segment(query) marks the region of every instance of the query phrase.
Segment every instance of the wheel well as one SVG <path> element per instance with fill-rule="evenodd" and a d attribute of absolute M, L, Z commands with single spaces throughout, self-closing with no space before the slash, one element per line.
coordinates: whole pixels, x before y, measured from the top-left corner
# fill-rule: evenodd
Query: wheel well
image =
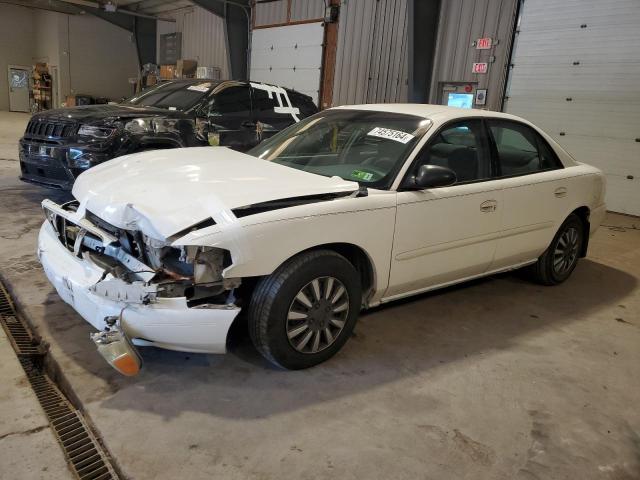
<path fill-rule="evenodd" d="M 582 222 L 583 226 L 583 235 L 584 241 L 582 246 L 582 250 L 580 254 L 581 258 L 586 256 L 588 247 L 590 230 L 590 224 L 589 220 L 590 216 L 590 210 L 587 206 L 583 206 L 574 210 L 572 213 L 579 217 Z"/>
<path fill-rule="evenodd" d="M 367 253 L 361 248 L 353 244 L 345 243 L 332 243 L 328 244 L 318 245 L 304 251 L 304 252 L 323 249 L 324 250 L 332 250 L 346 258 L 354 267 L 359 273 L 361 282 L 363 302 L 366 302 L 374 286 L 375 274 L 372 262 Z"/>

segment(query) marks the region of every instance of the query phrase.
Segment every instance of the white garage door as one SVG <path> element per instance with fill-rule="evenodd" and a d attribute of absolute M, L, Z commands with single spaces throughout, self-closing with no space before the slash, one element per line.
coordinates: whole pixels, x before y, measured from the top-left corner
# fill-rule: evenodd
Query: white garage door
<path fill-rule="evenodd" d="M 522 116 L 543 128 L 578 160 L 596 166 L 605 172 L 608 182 L 607 202 L 609 210 L 640 216 L 640 0 L 525 0 L 522 6 L 519 30 L 516 41 L 505 107 L 505 111 Z"/>
<path fill-rule="evenodd" d="M 317 106 L 320 83 L 320 77 L 322 57 L 322 47 L 324 30 L 321 22 L 260 29 L 253 29 L 252 38 L 250 77 L 252 81 L 264 82 L 294 89 L 311 96 Z"/>

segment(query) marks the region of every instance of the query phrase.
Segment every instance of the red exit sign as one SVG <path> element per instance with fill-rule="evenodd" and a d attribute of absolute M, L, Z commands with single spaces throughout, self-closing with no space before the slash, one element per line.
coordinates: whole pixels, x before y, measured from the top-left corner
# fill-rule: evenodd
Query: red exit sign
<path fill-rule="evenodd" d="M 476 49 L 482 49 L 480 50 L 486 49 L 490 49 L 492 46 L 492 38 L 488 37 L 484 38 L 481 38 L 477 40 L 476 45 Z"/>
<path fill-rule="evenodd" d="M 473 63 L 472 69 L 472 73 L 477 74 L 486 74 L 488 69 L 488 63 Z"/>

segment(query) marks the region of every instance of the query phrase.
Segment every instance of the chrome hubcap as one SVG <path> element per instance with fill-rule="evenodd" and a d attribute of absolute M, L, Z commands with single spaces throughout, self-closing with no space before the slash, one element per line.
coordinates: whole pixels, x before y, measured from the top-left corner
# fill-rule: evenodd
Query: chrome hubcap
<path fill-rule="evenodd" d="M 333 344 L 343 329 L 349 314 L 349 297 L 345 287 L 339 280 L 333 277 L 320 277 L 313 280 L 303 287 L 294 298 L 288 310 L 286 329 L 289 342 L 294 349 L 301 353 L 318 353 Z"/>
<path fill-rule="evenodd" d="M 554 270 L 557 274 L 561 275 L 570 270 L 578 257 L 579 241 L 579 235 L 577 229 L 572 227 L 564 231 L 558 240 L 554 253 Z"/>

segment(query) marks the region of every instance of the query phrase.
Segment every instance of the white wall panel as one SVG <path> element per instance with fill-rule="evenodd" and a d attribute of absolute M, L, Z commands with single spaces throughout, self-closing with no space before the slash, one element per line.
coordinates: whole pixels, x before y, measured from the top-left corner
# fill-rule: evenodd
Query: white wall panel
<path fill-rule="evenodd" d="M 640 77 L 640 3 L 636 0 L 567 0 L 563 2 L 548 0 L 526 0 L 523 5 L 520 26 L 513 58 L 505 111 L 523 116 L 546 130 L 578 160 L 596 166 L 604 171 L 608 178 L 607 203 L 611 210 L 640 216 L 640 89 L 637 82 Z"/>
<path fill-rule="evenodd" d="M 304 24 L 260 29 L 254 30 L 252 34 L 252 42 L 250 76 L 250 80 L 274 84 L 294 89 L 311 96 L 317 105 L 318 99 L 322 53 L 322 46 L 324 30 L 321 23 Z"/>
<path fill-rule="evenodd" d="M 230 78 L 229 58 L 226 40 L 224 19 L 201 8 L 196 6 L 175 12 L 173 16 L 176 20 L 176 32 L 182 32 L 182 58 L 187 59 L 197 59 L 199 66 L 211 66 L 220 68 L 223 79 Z"/>

